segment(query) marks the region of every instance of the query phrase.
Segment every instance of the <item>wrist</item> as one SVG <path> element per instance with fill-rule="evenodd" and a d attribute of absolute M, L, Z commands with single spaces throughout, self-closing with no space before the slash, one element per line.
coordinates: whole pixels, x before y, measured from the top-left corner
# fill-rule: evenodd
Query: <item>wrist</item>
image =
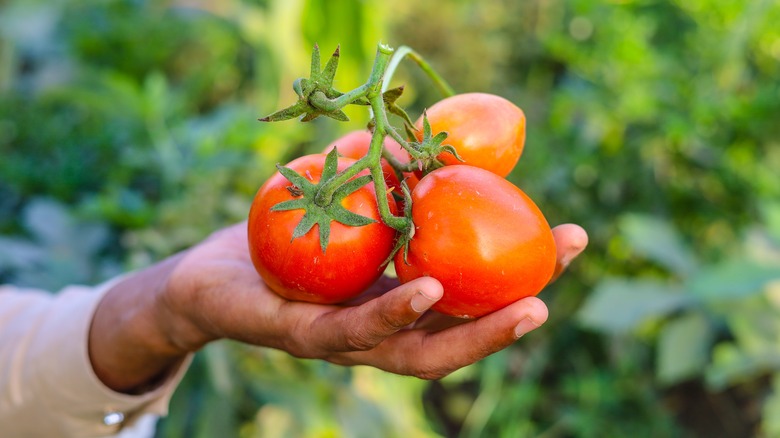
<path fill-rule="evenodd" d="M 170 327 L 178 325 L 174 323 L 175 315 L 169 314 L 162 304 L 163 291 L 170 275 L 177 263 L 178 255 L 141 271 L 129 275 L 110 288 L 104 295 L 95 311 L 89 333 L 89 355 L 95 374 L 105 385 L 114 390 L 126 393 L 137 394 L 157 385 L 167 377 L 172 369 L 191 351 L 176 343 L 174 334 L 170 332 Z"/>
<path fill-rule="evenodd" d="M 202 321 L 202 314 L 196 310 L 199 300 L 197 279 L 182 272 L 179 266 L 186 258 L 188 253 L 184 252 L 165 260 L 165 276 L 155 289 L 153 309 L 157 323 L 157 329 L 163 341 L 162 347 L 168 351 L 185 354 L 197 351 L 210 342 L 216 340 L 220 337 L 214 330 L 209 330 L 208 321 Z"/>

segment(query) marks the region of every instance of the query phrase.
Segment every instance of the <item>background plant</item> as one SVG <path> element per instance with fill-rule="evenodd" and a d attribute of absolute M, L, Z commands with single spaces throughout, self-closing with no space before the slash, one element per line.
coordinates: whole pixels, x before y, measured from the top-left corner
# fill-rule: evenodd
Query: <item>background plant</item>
<path fill-rule="evenodd" d="M 203 8 L 198 3 L 157 1 L 3 1 L 0 5 L 0 280 L 55 289 L 69 282 L 94 283 L 120 270 L 142 267 L 198 240 L 217 227 L 244 219 L 253 192 L 280 161 L 321 148 L 341 133 L 364 126 L 367 119 L 347 109 L 351 123 L 259 124 L 255 119 L 296 99 L 289 85 L 306 68 L 313 42 L 329 48 L 342 44 L 339 89 L 354 89 L 368 75 L 377 41 L 413 47 L 435 66 L 457 91 L 492 91 L 520 105 L 528 116 L 527 147 L 511 178 L 534 198 L 552 222 L 580 222 L 591 233 L 591 247 L 556 284 L 541 295 L 551 308 L 551 321 L 515 346 L 438 382 L 422 382 L 361 368 L 347 369 L 292 359 L 281 353 L 219 343 L 200 353 L 159 429 L 159 436 L 438 436 L 777 436 L 776 309 L 780 149 L 776 117 L 780 112 L 780 8 L 773 1 L 525 1 L 391 2 L 359 1 L 213 1 Z M 414 66 L 400 65 L 393 85 L 407 84 L 402 104 L 416 114 L 439 98 L 439 92 Z M 92 236 L 80 249 L 62 237 L 75 231 Z M 56 225 L 41 232 L 40 222 Z"/>

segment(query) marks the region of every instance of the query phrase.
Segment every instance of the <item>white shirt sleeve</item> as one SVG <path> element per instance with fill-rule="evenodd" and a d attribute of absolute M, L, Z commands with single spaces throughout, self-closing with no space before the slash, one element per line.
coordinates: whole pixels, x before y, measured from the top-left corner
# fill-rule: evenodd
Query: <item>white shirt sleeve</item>
<path fill-rule="evenodd" d="M 122 432 L 122 437 L 135 436 L 133 430 L 149 429 L 149 414 L 160 416 L 166 415 L 171 395 L 186 371 L 191 360 L 191 355 L 158 387 L 142 395 L 129 395 L 116 392 L 105 386 L 94 373 L 88 354 L 88 335 L 93 315 L 100 300 L 114 281 L 95 288 L 72 286 L 55 295 L 41 291 L 27 290 L 23 291 L 7 286 L 0 287 L 0 435 L 14 437 L 95 437 L 112 436 Z"/>

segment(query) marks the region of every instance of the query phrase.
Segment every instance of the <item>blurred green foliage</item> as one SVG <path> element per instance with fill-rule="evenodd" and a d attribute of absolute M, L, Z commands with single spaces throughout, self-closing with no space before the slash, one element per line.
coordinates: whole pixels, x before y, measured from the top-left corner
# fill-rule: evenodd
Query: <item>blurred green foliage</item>
<path fill-rule="evenodd" d="M 457 90 L 497 92 L 518 104 L 528 115 L 526 152 L 510 178 L 536 200 L 552 224 L 575 221 L 589 230 L 591 246 L 562 279 L 540 295 L 552 309 L 549 323 L 508 349 L 437 382 L 425 382 L 364 368 L 347 369 L 229 343 L 212 344 L 196 357 L 157 436 L 332 436 L 591 437 L 780 436 L 777 410 L 780 405 L 780 123 L 780 6 L 776 1 L 528 0 L 430 2 L 354 0 L 80 1 L 4 0 L 0 10 L 0 281 L 56 289 L 72 282 L 96 283 L 123 270 L 140 268 L 200 240 L 215 229 L 245 218 L 252 195 L 278 162 L 322 148 L 341 133 L 363 126 L 368 119 L 363 109 L 349 110 L 350 122 L 260 124 L 255 119 L 293 102 L 292 80 L 307 73 L 310 48 L 316 41 L 325 53 L 342 45 L 337 87 L 347 91 L 367 78 L 377 41 L 410 46 L 427 58 Z M 401 103 L 417 114 L 441 97 L 412 63 L 404 63 L 393 80 L 408 85 Z"/>

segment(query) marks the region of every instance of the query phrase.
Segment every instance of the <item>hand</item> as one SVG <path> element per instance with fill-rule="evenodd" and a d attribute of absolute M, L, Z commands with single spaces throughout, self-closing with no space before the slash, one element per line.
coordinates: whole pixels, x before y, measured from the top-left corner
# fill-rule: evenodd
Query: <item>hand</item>
<path fill-rule="evenodd" d="M 157 376 L 187 353 L 217 339 L 228 338 L 256 345 L 284 350 L 297 357 L 322 359 L 342 365 L 370 365 L 390 372 L 428 379 L 439 378 L 505 347 L 546 321 L 548 312 L 543 302 L 534 297 L 524 299 L 482 318 L 455 325 L 427 310 L 443 295 L 441 284 L 433 278 L 421 278 L 403 285 L 397 285 L 387 278 L 381 279 L 361 304 L 349 306 L 326 305 L 287 301 L 268 289 L 257 274 L 248 255 L 245 222 L 219 231 L 197 246 L 127 280 L 109 292 L 97 312 L 91 336 L 90 352 L 98 376 L 112 388 L 127 391 Z M 566 224 L 553 229 L 558 251 L 557 276 L 587 245 L 587 236 L 580 226 Z M 128 332 L 109 342 L 109 323 L 116 320 L 115 312 L 127 313 L 133 306 L 142 323 L 127 323 Z M 144 345 L 131 349 L 119 347 L 125 342 L 134 342 L 133 327 L 145 337 Z M 144 291 L 131 284 L 145 284 L 148 288 L 145 298 L 129 299 Z M 134 357 L 119 358 L 128 351 L 134 351 Z M 146 347 L 149 354 L 138 354 Z"/>

